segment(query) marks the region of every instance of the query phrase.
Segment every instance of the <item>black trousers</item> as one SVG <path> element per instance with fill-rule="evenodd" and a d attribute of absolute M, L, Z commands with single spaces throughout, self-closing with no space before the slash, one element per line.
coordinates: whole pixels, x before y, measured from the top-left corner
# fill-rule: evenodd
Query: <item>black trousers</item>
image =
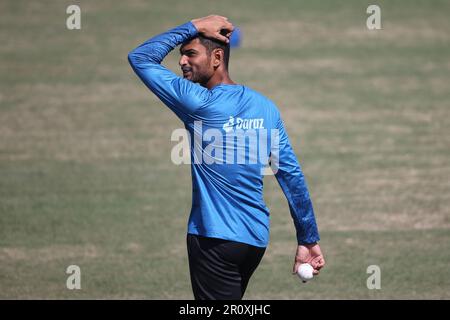
<path fill-rule="evenodd" d="M 238 242 L 187 234 L 187 246 L 191 281 L 193 293 L 196 300 L 239 300 L 243 297 L 251 276 L 259 264 L 264 254 L 266 248 L 258 247 Z"/>

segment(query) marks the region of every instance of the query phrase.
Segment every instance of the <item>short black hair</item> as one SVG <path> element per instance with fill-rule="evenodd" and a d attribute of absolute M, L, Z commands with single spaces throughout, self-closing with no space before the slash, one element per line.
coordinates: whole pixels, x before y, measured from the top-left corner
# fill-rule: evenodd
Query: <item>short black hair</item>
<path fill-rule="evenodd" d="M 224 54 L 223 58 L 226 70 L 228 70 L 229 61 L 230 53 L 230 46 L 228 42 L 228 44 L 220 41 L 219 40 L 205 37 L 204 36 L 199 34 L 195 37 L 191 39 L 186 42 L 187 43 L 197 38 L 198 38 L 201 44 L 207 49 L 207 53 L 210 54 L 215 49 L 219 48 L 223 50 Z"/>

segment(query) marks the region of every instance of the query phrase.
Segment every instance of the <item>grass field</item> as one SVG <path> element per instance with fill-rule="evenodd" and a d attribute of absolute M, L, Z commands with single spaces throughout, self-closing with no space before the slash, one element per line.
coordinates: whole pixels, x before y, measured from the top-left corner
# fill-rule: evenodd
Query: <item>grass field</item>
<path fill-rule="evenodd" d="M 290 273 L 296 245 L 294 229 L 284 196 L 273 177 L 265 177 L 265 198 L 271 211 L 271 243 L 249 285 L 245 299 L 450 299 L 450 105 L 450 1 L 275 1 L 271 0 L 231 1 L 42 1 L 4 0 L 0 1 L 0 249 L 0 298 L 80 299 L 85 298 L 192 299 L 185 246 L 186 223 L 191 203 L 190 167 L 174 165 L 170 160 L 171 132 L 183 124 L 141 84 L 128 65 L 126 53 L 151 36 L 196 17 L 215 13 L 227 16 L 243 31 L 243 47 L 231 53 L 231 78 L 264 93 L 278 105 L 308 181 L 318 221 L 327 266 L 318 278 L 304 286 Z M 366 8 L 371 4 L 381 5 L 382 30 L 370 31 L 366 28 Z M 66 29 L 66 7 L 71 4 L 81 5 L 82 30 Z M 67 290 L 65 269 L 71 264 L 80 265 L 82 290 Z M 369 290 L 366 286 L 368 265 L 381 267 L 381 290 Z M 178 73 L 176 51 L 165 62 Z"/>

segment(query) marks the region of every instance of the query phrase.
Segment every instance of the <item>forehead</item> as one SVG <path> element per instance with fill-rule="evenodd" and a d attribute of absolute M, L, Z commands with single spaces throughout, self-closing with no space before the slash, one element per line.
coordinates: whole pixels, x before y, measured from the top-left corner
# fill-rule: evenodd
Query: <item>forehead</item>
<path fill-rule="evenodd" d="M 194 50 L 198 52 L 206 52 L 206 48 L 201 44 L 199 39 L 197 38 L 195 38 L 188 42 L 183 44 L 182 45 L 180 48 L 180 53 L 186 52 L 186 51 L 190 50 Z"/>

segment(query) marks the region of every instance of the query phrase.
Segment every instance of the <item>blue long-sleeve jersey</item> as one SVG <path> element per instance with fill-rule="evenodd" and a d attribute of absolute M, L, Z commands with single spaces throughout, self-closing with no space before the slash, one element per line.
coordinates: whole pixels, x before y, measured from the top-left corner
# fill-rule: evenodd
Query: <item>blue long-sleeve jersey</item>
<path fill-rule="evenodd" d="M 132 68 L 149 89 L 181 119 L 190 135 L 191 167 L 193 188 L 192 207 L 188 223 L 188 233 L 192 234 L 241 242 L 260 247 L 266 247 L 269 240 L 269 211 L 263 200 L 263 170 L 269 156 L 276 162 L 275 175 L 288 201 L 297 234 L 297 240 L 299 244 L 313 243 L 319 241 L 319 237 L 313 208 L 303 173 L 291 146 L 277 107 L 269 99 L 249 88 L 242 85 L 220 84 L 212 88 L 208 89 L 176 75 L 160 64 L 165 56 L 178 45 L 196 36 L 198 32 L 193 23 L 189 22 L 150 39 L 129 53 L 128 58 Z"/>

